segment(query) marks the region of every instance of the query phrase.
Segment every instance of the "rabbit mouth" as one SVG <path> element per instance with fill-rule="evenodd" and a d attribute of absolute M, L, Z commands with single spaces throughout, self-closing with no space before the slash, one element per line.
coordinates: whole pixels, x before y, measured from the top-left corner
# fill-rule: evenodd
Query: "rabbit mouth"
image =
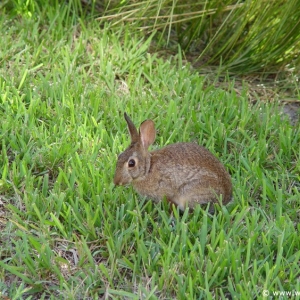
<path fill-rule="evenodd" d="M 125 183 L 121 182 L 114 185 L 117 186 L 127 187 L 131 184 L 129 183 Z"/>
<path fill-rule="evenodd" d="M 131 183 L 132 179 L 133 178 L 129 178 L 125 180 L 124 180 L 121 178 L 117 178 L 119 177 L 115 176 L 114 181 L 114 185 L 117 186 L 127 186 Z"/>

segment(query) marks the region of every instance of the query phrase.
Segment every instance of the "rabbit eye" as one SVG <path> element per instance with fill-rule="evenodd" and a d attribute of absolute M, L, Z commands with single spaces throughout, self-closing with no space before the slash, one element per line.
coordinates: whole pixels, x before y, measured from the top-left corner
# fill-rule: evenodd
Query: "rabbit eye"
<path fill-rule="evenodd" d="M 132 168 L 133 167 L 134 167 L 136 163 L 134 159 L 130 159 L 128 162 L 128 167 Z"/>

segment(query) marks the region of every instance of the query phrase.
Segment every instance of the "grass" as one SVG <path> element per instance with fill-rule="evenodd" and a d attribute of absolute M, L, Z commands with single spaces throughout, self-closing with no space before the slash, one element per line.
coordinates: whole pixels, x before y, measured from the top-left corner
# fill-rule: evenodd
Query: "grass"
<path fill-rule="evenodd" d="M 258 74 L 265 79 L 267 76 L 295 74 L 299 75 L 300 23 L 299 4 L 297 0 L 286 0 L 267 2 L 260 0 L 255 1 L 251 0 L 239 1 L 226 0 L 196 1 L 149 0 L 139 1 L 113 1 L 107 1 L 107 10 L 99 9 L 100 13 L 98 20 L 109 20 L 113 26 L 119 26 L 123 23 L 130 24 L 131 28 L 156 33 L 156 41 L 159 40 L 158 48 L 168 47 L 172 49 L 180 45 L 187 57 L 193 64 L 197 63 L 207 70 L 212 69 L 233 74 Z"/>
<path fill-rule="evenodd" d="M 280 114 L 276 104 L 257 101 L 253 107 L 249 104 L 246 87 L 239 95 L 235 92 L 233 79 L 228 79 L 227 91 L 216 87 L 184 64 L 180 53 L 174 58 L 163 60 L 148 52 L 151 40 L 132 35 L 129 28 L 118 29 L 100 28 L 96 22 L 77 19 L 65 6 L 58 12 L 48 7 L 41 18 L 11 18 L 2 11 L 0 19 L 1 46 L 0 59 L 1 115 L 0 198 L 1 220 L 0 259 L 0 298 L 19 299 L 145 299 L 262 299 L 266 290 L 275 298 L 275 292 L 290 291 L 295 299 L 299 299 L 300 287 L 300 240 L 299 236 L 300 186 L 300 130 L 299 126 L 292 127 Z M 221 207 L 213 217 L 199 206 L 193 214 L 185 213 L 181 216 L 175 208 L 172 217 L 164 202 L 157 205 L 140 197 L 130 188 L 114 188 L 112 181 L 117 156 L 128 144 L 128 134 L 122 114 L 126 110 L 137 125 L 147 117 L 155 120 L 159 132 L 154 148 L 178 141 L 196 141 L 211 150 L 225 165 L 232 175 L 234 190 L 234 201 L 226 207 Z"/>

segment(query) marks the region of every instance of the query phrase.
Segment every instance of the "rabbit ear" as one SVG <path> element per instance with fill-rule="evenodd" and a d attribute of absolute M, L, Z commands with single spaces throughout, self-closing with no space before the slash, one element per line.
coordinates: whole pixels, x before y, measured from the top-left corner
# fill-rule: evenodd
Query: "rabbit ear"
<path fill-rule="evenodd" d="M 145 150 L 147 150 L 150 145 L 154 143 L 156 135 L 154 122 L 151 120 L 147 120 L 143 122 L 142 122 L 140 126 L 140 139 L 142 143 Z"/>
<path fill-rule="evenodd" d="M 124 113 L 124 117 L 127 123 L 128 128 L 131 138 L 131 142 L 138 142 L 139 140 L 139 134 L 136 127 L 135 126 L 129 117 L 126 113 L 125 111 Z"/>

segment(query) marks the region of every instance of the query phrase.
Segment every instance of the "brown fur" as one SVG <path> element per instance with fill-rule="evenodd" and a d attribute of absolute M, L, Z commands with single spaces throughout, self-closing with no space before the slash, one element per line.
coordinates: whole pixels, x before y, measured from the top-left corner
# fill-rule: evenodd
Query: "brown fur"
<path fill-rule="evenodd" d="M 147 120 L 142 123 L 139 132 L 125 112 L 124 116 L 127 122 L 131 138 L 131 144 L 124 152 L 119 155 L 114 180 L 114 185 L 124 185 L 132 183 L 133 186 L 139 194 L 150 198 L 157 202 L 166 197 L 168 201 L 173 203 L 183 210 L 187 207 L 193 209 L 196 204 L 204 204 L 217 202 L 221 194 L 222 196 L 222 203 L 226 204 L 232 199 L 232 187 L 230 175 L 216 157 L 211 154 L 207 149 L 194 143 L 178 143 L 169 145 L 161 149 L 149 152 L 148 147 L 155 141 L 155 130 L 153 120 Z M 131 166 L 133 160 L 135 165 Z"/>

